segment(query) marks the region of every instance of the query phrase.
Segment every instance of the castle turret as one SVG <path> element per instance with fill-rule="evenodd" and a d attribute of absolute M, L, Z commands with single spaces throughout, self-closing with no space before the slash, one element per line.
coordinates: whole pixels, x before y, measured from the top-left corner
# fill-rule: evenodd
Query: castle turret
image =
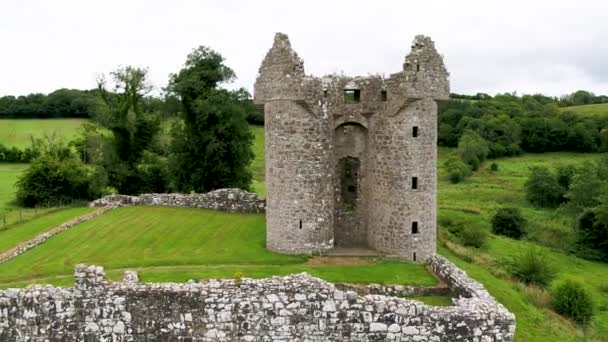
<path fill-rule="evenodd" d="M 403 66 L 405 81 L 402 85 L 409 97 L 420 98 L 430 98 L 440 101 L 449 99 L 449 74 L 444 64 L 442 56 L 438 53 L 431 38 L 421 35 L 417 35 L 412 44 L 410 53 L 405 57 L 405 61 Z"/>
<path fill-rule="evenodd" d="M 329 119 L 315 117 L 305 102 L 303 62 L 293 50 L 287 36 L 281 33 L 277 33 L 272 47 L 267 54 L 259 70 L 259 74 L 254 87 L 254 99 L 257 105 L 264 105 L 265 121 L 266 175 L 267 207 L 266 211 L 267 227 L 267 248 L 274 251 L 295 254 L 315 252 L 328 249 L 333 247 L 333 224 L 334 224 L 332 139 Z"/>

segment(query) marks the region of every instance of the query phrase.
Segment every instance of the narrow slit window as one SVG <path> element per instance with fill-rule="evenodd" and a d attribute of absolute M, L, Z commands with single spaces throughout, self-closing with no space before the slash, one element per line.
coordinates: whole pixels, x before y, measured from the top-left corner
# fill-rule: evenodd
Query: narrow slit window
<path fill-rule="evenodd" d="M 327 90 L 323 90 L 323 97 L 326 98 L 328 97 L 328 91 Z"/>
<path fill-rule="evenodd" d="M 416 252 L 413 252 L 413 261 L 416 261 Z"/>
<path fill-rule="evenodd" d="M 418 222 L 414 221 L 413 223 L 412 221 L 412 225 L 411 230 L 412 234 L 417 234 L 419 233 L 418 226 Z"/>
<path fill-rule="evenodd" d="M 345 89 L 344 92 L 344 97 L 345 103 L 356 103 L 360 102 L 360 90 L 358 89 Z"/>
<path fill-rule="evenodd" d="M 412 177 L 412 189 L 417 189 L 418 187 L 418 178 L 416 177 Z"/>
<path fill-rule="evenodd" d="M 302 229 L 302 220 L 299 220 L 299 229 Z"/>
<path fill-rule="evenodd" d="M 381 101 L 386 102 L 387 100 L 387 92 L 386 90 L 382 90 L 381 93 Z"/>
<path fill-rule="evenodd" d="M 418 62 L 416 65 L 416 71 L 419 72 L 420 70 L 420 65 Z"/>
<path fill-rule="evenodd" d="M 414 137 L 418 137 L 418 126 L 413 126 L 412 132 L 412 136 Z"/>

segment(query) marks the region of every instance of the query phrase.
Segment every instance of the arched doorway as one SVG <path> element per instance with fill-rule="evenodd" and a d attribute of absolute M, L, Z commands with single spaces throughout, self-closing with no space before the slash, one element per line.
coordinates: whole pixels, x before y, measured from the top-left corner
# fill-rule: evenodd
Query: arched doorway
<path fill-rule="evenodd" d="M 336 177 L 335 188 L 335 211 L 334 242 L 337 247 L 361 247 L 366 246 L 367 234 L 367 193 L 366 189 L 367 145 L 367 130 L 362 124 L 347 122 L 338 126 L 334 131 L 335 161 L 335 173 Z"/>

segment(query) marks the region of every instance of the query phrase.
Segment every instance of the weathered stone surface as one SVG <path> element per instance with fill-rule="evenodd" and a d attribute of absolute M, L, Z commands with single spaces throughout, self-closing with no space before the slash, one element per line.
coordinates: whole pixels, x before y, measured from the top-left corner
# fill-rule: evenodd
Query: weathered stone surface
<path fill-rule="evenodd" d="M 75 287 L 69 288 L 35 285 L 22 289 L 0 290 L 0 341 L 235 341 L 319 341 L 336 340 L 373 341 L 384 340 L 417 341 L 513 341 L 515 328 L 514 316 L 492 298 L 483 287 L 441 256 L 429 258 L 429 264 L 451 287 L 458 296 L 451 307 L 434 307 L 415 301 L 378 294 L 358 295 L 351 291 L 342 291 L 332 284 L 305 274 L 256 280 L 243 277 L 240 285 L 231 280 L 210 280 L 198 283 L 139 284 L 130 276 L 130 282 L 113 283 L 106 280 L 102 267 L 78 265 L 75 272 Z"/>
<path fill-rule="evenodd" d="M 386 78 L 381 76 L 353 77 L 330 75 L 319 78 L 305 75 L 303 62 L 292 48 L 287 35 L 278 33 L 260 67 L 254 90 L 254 99 L 265 111 L 267 218 L 267 248 L 286 253 L 311 253 L 323 251 L 335 247 L 370 247 L 382 253 L 422 262 L 434 254 L 436 245 L 436 181 L 437 101 L 447 100 L 449 96 L 448 72 L 431 39 L 423 36 L 416 36 L 401 71 Z M 417 178 L 417 189 L 412 188 L 413 177 Z M 411 229 L 415 221 L 417 232 Z"/>
<path fill-rule="evenodd" d="M 200 208 L 218 210 L 231 212 L 252 213 L 261 213 L 265 212 L 265 200 L 261 198 L 256 194 L 239 189 L 229 188 L 231 189 L 221 189 L 206 193 L 200 194 L 143 194 L 138 196 L 116 195 L 107 196 L 91 202 L 90 206 L 95 207 L 114 205 L 142 205 L 165 206 Z"/>

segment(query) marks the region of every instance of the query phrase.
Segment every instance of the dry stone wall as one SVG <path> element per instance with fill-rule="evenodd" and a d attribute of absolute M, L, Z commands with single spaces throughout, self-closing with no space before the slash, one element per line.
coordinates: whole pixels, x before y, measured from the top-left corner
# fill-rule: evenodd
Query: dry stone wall
<path fill-rule="evenodd" d="M 218 210 L 230 212 L 253 213 L 261 213 L 265 212 L 265 199 L 259 198 L 257 194 L 245 191 L 240 189 L 231 188 L 229 189 L 221 189 L 206 193 L 200 194 L 143 194 L 138 196 L 116 195 L 110 195 L 91 202 L 90 206 L 95 207 L 134 205 L 142 205 L 165 206 L 200 208 Z"/>
<path fill-rule="evenodd" d="M 450 307 L 434 307 L 415 301 L 379 294 L 360 295 L 355 292 L 303 274 L 257 280 L 245 279 L 239 284 L 232 280 L 213 280 L 183 284 L 137 284 L 137 276 L 131 272 L 122 283 L 107 282 L 102 267 L 80 265 L 76 267 L 74 288 L 61 288 L 37 285 L 24 289 L 12 289 L 0 291 L 0 341 L 242 341 L 475 341 L 513 341 L 515 328 L 514 316 L 498 303 L 477 283 L 442 257 L 436 256 L 429 259 L 430 266 L 454 285 L 459 296 Z M 376 286 L 374 291 L 381 291 L 382 287 Z"/>

